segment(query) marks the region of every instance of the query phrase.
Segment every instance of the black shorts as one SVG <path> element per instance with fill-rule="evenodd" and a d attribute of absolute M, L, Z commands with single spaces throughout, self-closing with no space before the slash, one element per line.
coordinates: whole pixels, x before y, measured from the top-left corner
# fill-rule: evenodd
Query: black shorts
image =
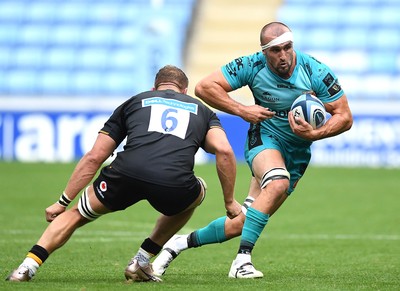
<path fill-rule="evenodd" d="M 113 211 L 122 210 L 142 200 L 147 200 L 156 210 L 165 215 L 169 216 L 177 214 L 184 210 L 196 200 L 201 190 L 201 185 L 196 178 L 193 184 L 180 187 L 172 187 L 162 186 L 125 176 L 120 173 L 110 166 L 105 166 L 101 171 L 99 175 L 93 183 L 96 196 L 101 201 L 104 206 Z"/>

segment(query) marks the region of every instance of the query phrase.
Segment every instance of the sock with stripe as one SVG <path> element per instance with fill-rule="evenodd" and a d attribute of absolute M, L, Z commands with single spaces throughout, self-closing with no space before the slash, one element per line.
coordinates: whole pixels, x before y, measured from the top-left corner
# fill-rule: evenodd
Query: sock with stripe
<path fill-rule="evenodd" d="M 246 218 L 244 224 L 241 237 L 240 246 L 238 251 L 237 260 L 242 260 L 250 257 L 252 251 L 256 242 L 267 223 L 269 218 L 269 215 L 255 209 L 250 206 L 247 210 Z"/>
<path fill-rule="evenodd" d="M 217 219 L 213 221 L 205 227 L 197 230 L 191 233 L 188 238 L 188 246 L 189 248 L 202 246 L 203 245 L 217 243 L 221 243 L 228 240 L 225 235 L 225 220 L 228 218 L 225 216 Z"/>

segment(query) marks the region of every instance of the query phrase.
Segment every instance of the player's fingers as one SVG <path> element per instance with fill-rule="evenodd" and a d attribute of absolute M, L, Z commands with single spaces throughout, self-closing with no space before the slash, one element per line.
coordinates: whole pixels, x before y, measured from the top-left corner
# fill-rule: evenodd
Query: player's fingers
<path fill-rule="evenodd" d="M 297 125 L 296 118 L 293 116 L 292 112 L 289 112 L 288 117 L 289 124 L 290 124 L 292 128 L 293 128 L 296 123 Z"/>
<path fill-rule="evenodd" d="M 55 213 L 46 212 L 46 221 L 51 222 L 59 215 Z"/>
<path fill-rule="evenodd" d="M 227 210 L 226 214 L 228 218 L 232 219 L 239 215 L 241 213 L 232 213 L 228 211 Z"/>

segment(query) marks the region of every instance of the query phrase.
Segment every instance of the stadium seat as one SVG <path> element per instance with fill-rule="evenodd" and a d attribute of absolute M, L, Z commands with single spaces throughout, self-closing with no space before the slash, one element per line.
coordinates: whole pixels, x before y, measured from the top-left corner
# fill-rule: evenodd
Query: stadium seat
<path fill-rule="evenodd" d="M 137 48 L 126 48 L 122 47 L 117 49 L 112 50 L 108 56 L 110 63 L 114 69 L 119 70 L 125 71 L 136 67 L 140 64 L 146 66 L 147 60 L 143 58 L 144 53 L 139 45 Z"/>
<path fill-rule="evenodd" d="M 83 28 L 81 25 L 77 24 L 57 24 L 59 25 L 55 25 L 52 29 L 52 36 L 51 41 L 53 45 L 79 46 L 83 38 Z"/>
<path fill-rule="evenodd" d="M 12 47 L 20 42 L 20 25 L 15 23 L 6 23 L 0 25 L 0 45 L 7 46 L 12 48 Z"/>
<path fill-rule="evenodd" d="M 381 49 L 391 49 L 398 52 L 400 49 L 400 34 L 398 29 L 391 28 L 389 29 L 376 29 L 372 31 L 371 30 L 370 37 L 371 35 L 371 40 L 369 44 L 369 48 L 378 50 Z"/>
<path fill-rule="evenodd" d="M 31 70 L 32 69 L 40 69 L 44 61 L 45 56 L 42 48 L 36 46 L 32 47 L 28 46 L 22 46 L 15 49 L 14 48 L 13 55 L 14 62 L 13 64 L 14 68 L 22 69 L 26 68 Z"/>
<path fill-rule="evenodd" d="M 133 69 L 129 70 L 123 70 L 109 71 L 104 74 L 102 82 L 103 82 L 103 90 L 104 92 L 116 94 L 123 97 L 129 97 L 134 95 L 141 91 L 146 90 L 151 90 L 151 86 L 146 86 L 146 84 L 149 84 L 149 80 L 146 78 L 146 74 L 144 70 L 136 70 Z"/>
<path fill-rule="evenodd" d="M 61 23 L 68 24 L 85 24 L 91 12 L 95 5 L 96 5 L 97 1 L 92 3 L 92 4 L 87 1 L 63 1 L 59 3 L 56 11 L 53 12 L 56 14 L 55 19 L 56 23 L 63 24 Z M 44 6 L 46 4 L 39 0 Z"/>
<path fill-rule="evenodd" d="M 57 1 L 48 1 L 45 6 L 41 1 L 29 1 L 31 2 L 26 2 L 25 13 L 25 17 L 26 21 L 33 24 L 36 23 L 40 24 L 41 23 L 52 23 L 56 17 L 56 13 L 54 12 L 58 11 L 58 5 Z"/>
<path fill-rule="evenodd" d="M 373 21 L 377 23 L 381 26 L 391 28 L 397 28 L 397 31 L 400 27 L 400 2 L 398 1 L 393 3 L 396 3 L 392 5 L 384 4 L 384 3 L 380 6 L 377 7 L 375 12 L 374 15 Z M 387 1 L 389 0 L 384 0 Z"/>
<path fill-rule="evenodd" d="M 122 25 L 120 25 L 115 28 L 115 32 L 113 38 L 113 45 L 117 47 L 132 48 L 134 48 L 140 46 L 143 40 L 143 32 L 140 26 Z"/>
<path fill-rule="evenodd" d="M 46 51 L 46 62 L 43 66 L 44 68 L 52 70 L 57 69 L 64 69 L 68 70 L 72 69 L 75 65 L 76 61 L 77 49 L 72 47 L 57 46 L 53 46 Z"/>
<path fill-rule="evenodd" d="M 36 94 L 45 95 L 51 94 L 52 96 L 56 96 L 72 95 L 71 86 L 70 87 L 71 72 L 63 69 L 49 69 L 47 70 L 43 70 L 38 73 L 37 82 L 35 90 Z"/>
<path fill-rule="evenodd" d="M 0 45 L 0 71 L 5 72 L 3 71 L 7 70 L 9 67 L 11 56 L 14 54 L 13 49 L 7 46 L 4 46 Z"/>
<path fill-rule="evenodd" d="M 118 33 L 118 30 L 114 27 L 109 25 L 103 24 L 92 24 L 92 25 L 84 27 L 82 33 L 82 37 L 81 44 L 85 46 L 103 46 L 108 47 L 113 44 L 114 35 Z"/>
<path fill-rule="evenodd" d="M 340 42 L 339 46 L 343 49 L 352 49 L 365 50 L 368 46 L 371 37 L 369 32 L 367 29 L 363 29 L 363 27 L 358 26 L 355 28 L 351 27 L 344 29 L 339 32 L 340 34 Z"/>
<path fill-rule="evenodd" d="M 20 1 L 7 0 L 4 0 L 0 1 L 0 22 L 5 23 L 10 23 L 19 24 L 20 22 L 24 20 L 26 9 L 25 3 Z"/>
<path fill-rule="evenodd" d="M 82 48 L 76 56 L 76 61 L 75 61 L 77 69 L 88 70 L 103 70 L 108 68 L 113 65 L 109 60 L 110 50 L 105 46 L 103 47 L 88 47 Z"/>
<path fill-rule="evenodd" d="M 396 74 L 396 71 L 399 72 L 398 68 L 396 65 L 396 57 L 399 55 L 394 52 L 390 50 L 386 50 L 386 51 L 379 50 L 379 51 L 370 52 L 369 55 L 370 58 L 369 69 L 372 73 L 377 74 L 375 73 L 384 74 L 385 72 L 388 74 Z"/>
<path fill-rule="evenodd" d="M 69 77 L 69 86 L 72 94 L 77 96 L 81 95 L 90 96 L 99 96 L 102 92 L 102 88 L 104 80 L 102 76 L 103 76 L 103 72 L 98 70 L 75 70 Z"/>
<path fill-rule="evenodd" d="M 19 45 L 21 46 L 25 46 L 38 45 L 43 46 L 47 44 L 51 38 L 51 29 L 48 25 L 44 24 L 26 24 L 20 28 L 19 31 Z"/>
<path fill-rule="evenodd" d="M 4 82 L 3 85 L 4 87 L 0 90 L 6 95 L 36 95 L 39 93 L 37 89 L 38 79 L 38 74 L 36 70 L 21 69 L 12 69 L 7 72 L 7 74 L 4 74 L 3 77 Z"/>

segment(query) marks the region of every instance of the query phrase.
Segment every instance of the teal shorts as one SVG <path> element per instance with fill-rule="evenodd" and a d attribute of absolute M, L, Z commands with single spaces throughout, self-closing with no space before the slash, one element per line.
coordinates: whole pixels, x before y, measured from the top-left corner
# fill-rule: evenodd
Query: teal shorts
<path fill-rule="evenodd" d="M 254 157 L 262 151 L 268 149 L 275 149 L 279 151 L 284 159 L 286 168 L 290 174 L 290 185 L 287 194 L 290 195 L 294 190 L 298 182 L 305 172 L 311 159 L 311 150 L 309 145 L 300 146 L 289 143 L 271 134 L 261 134 L 255 143 L 254 137 L 247 137 L 245 149 L 245 159 L 251 170 L 252 170 L 252 164 Z"/>

